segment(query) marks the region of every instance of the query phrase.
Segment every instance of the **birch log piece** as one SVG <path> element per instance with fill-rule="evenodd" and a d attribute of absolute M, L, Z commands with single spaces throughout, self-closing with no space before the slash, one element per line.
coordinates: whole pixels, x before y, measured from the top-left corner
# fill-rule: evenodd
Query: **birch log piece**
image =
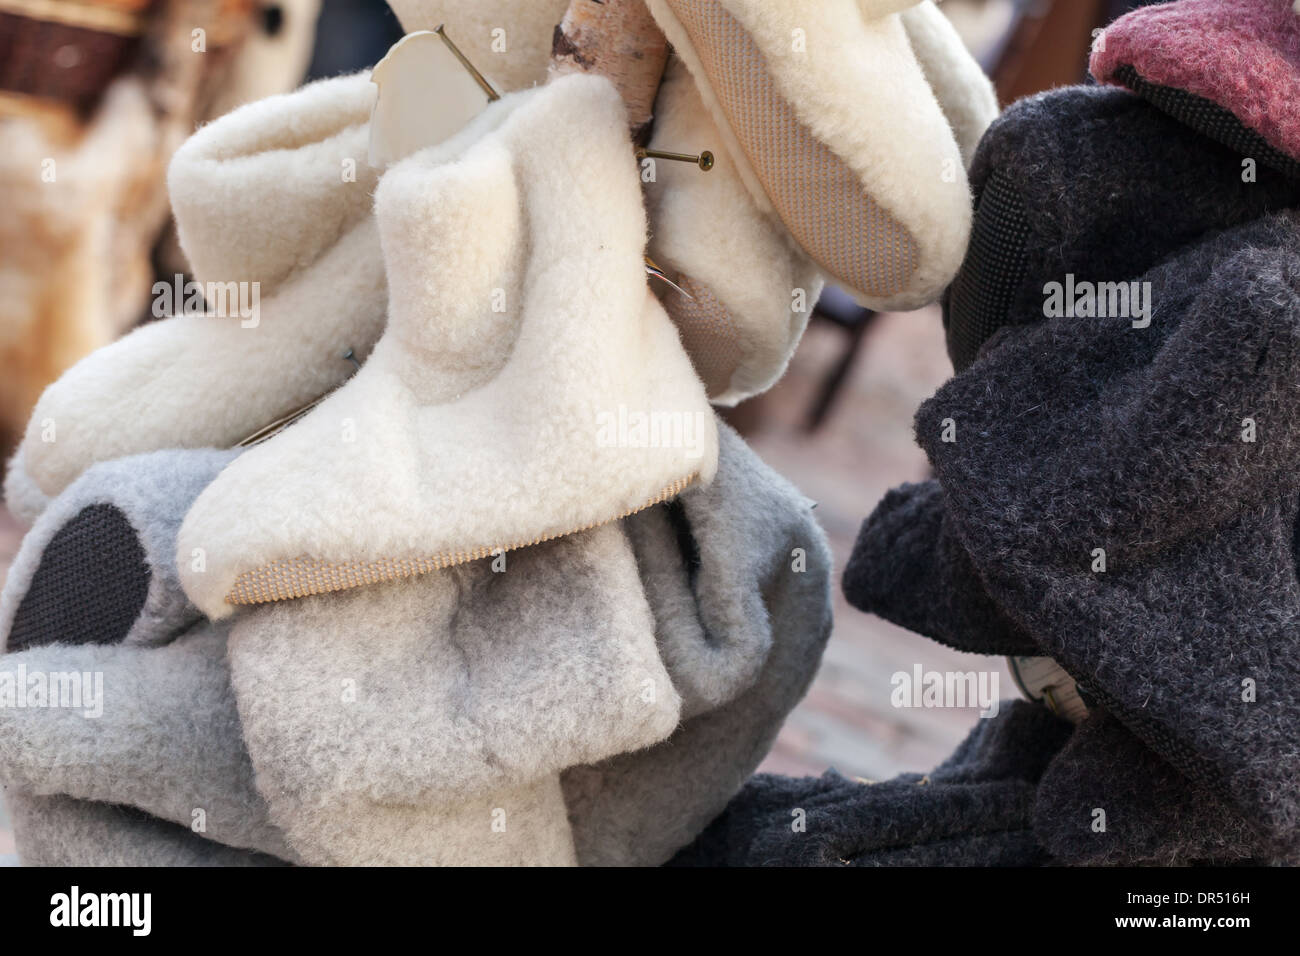
<path fill-rule="evenodd" d="M 572 0 L 562 22 L 555 28 L 550 71 L 553 76 L 577 72 L 596 73 L 609 77 L 625 100 L 633 141 L 642 146 L 650 130 L 654 103 L 665 66 L 668 50 L 667 40 L 653 20 L 644 0 Z"/>

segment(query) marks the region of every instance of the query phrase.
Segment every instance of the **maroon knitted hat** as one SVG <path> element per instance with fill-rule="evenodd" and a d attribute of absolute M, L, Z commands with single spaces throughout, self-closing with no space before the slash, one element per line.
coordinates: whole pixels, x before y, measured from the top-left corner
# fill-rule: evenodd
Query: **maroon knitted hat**
<path fill-rule="evenodd" d="M 1183 0 L 1135 10 L 1113 22 L 1099 37 L 1091 58 L 1090 70 L 1097 81 L 1127 87 L 1180 120 L 1246 155 L 1300 177 L 1300 13 L 1294 0 Z"/>

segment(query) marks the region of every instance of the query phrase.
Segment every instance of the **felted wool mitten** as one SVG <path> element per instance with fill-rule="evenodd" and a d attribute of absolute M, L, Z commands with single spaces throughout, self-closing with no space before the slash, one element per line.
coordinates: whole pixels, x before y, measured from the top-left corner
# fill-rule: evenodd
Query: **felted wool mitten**
<path fill-rule="evenodd" d="M 897 0 L 825 0 L 773 3 L 768 0 L 649 0 L 650 10 L 694 78 L 737 171 L 761 210 L 779 220 L 792 238 L 824 272 L 872 309 L 911 309 L 935 300 L 956 270 L 965 250 L 970 221 L 970 200 L 960 148 L 918 61 L 898 11 L 916 4 Z"/>
<path fill-rule="evenodd" d="M 948 527 L 970 556 L 969 568 L 934 556 L 910 556 L 907 566 L 952 571 L 912 585 L 913 595 L 952 589 L 983 592 L 1079 683 L 1080 689 L 1197 786 L 1205 785 L 1230 803 L 1257 829 L 1256 857 L 1288 857 L 1300 850 L 1300 771 L 1291 744 L 1300 730 L 1296 641 L 1300 639 L 1300 594 L 1293 551 L 1297 504 L 1292 467 L 1300 433 L 1290 396 L 1300 367 L 1300 221 L 1284 213 L 1225 231 L 1187 249 L 1145 275 L 1154 308 L 1148 328 L 1135 328 L 1128 317 L 1045 320 L 993 340 L 979 362 L 944 386 L 917 414 L 917 436 L 933 463 L 942 495 L 922 485 L 889 498 L 863 526 L 862 541 L 899 526 L 891 513 L 902 507 L 947 511 L 925 519 L 930 527 Z M 971 633 L 968 650 L 1004 651 L 994 633 Z M 864 610 L 874 610 L 874 592 L 849 595 Z M 920 552 L 930 545 L 918 535 L 909 545 Z"/>
<path fill-rule="evenodd" d="M 342 383 L 355 368 L 343 355 L 349 349 L 363 359 L 382 330 L 386 297 L 381 257 L 370 206 L 376 173 L 366 164 L 367 120 L 374 91 L 365 75 L 313 83 L 297 92 L 252 103 L 201 129 L 173 156 L 168 181 L 182 245 L 209 300 L 205 307 L 228 314 L 213 316 L 178 315 L 145 326 L 83 359 L 46 390 L 33 413 L 20 453 L 28 478 L 45 496 L 57 495 L 93 463 L 162 448 L 227 447 Z M 184 301 L 171 302 L 177 313 L 188 307 Z"/>
<path fill-rule="evenodd" d="M 1046 283 L 1130 282 L 1174 252 L 1213 231 L 1249 222 L 1263 215 L 1300 205 L 1300 181 L 1266 166 L 1244 178 L 1241 154 L 1208 138 L 1136 96 L 1121 90 L 1079 86 L 1055 90 L 1016 102 L 991 127 L 979 146 L 970 174 L 977 204 L 969 251 L 943 302 L 948 351 L 958 372 L 968 368 L 991 337 L 1001 328 L 1043 320 Z"/>
<path fill-rule="evenodd" d="M 572 76 L 498 100 L 447 143 L 423 150 L 387 170 L 376 193 L 376 209 L 390 289 L 389 325 L 365 367 L 301 421 L 238 458 L 199 496 L 181 528 L 178 548 L 207 555 L 204 571 L 181 567 L 182 584 L 198 607 L 215 619 L 247 604 L 349 588 L 443 568 L 610 522 L 713 479 L 717 456 L 716 422 L 675 330 L 645 283 L 645 220 L 622 101 L 604 77 Z M 583 137 L 563 135 L 581 126 Z"/>
<path fill-rule="evenodd" d="M 756 775 L 699 838 L 671 861 L 674 866 L 1031 866 L 1050 862 L 1032 829 L 1036 785 L 1047 764 L 1069 734 L 1070 727 L 1039 706 L 1019 701 L 1005 702 L 998 716 L 980 721 L 951 757 L 928 775 L 905 774 L 880 784 L 850 780 L 831 770 L 820 778 L 793 778 L 764 774 Z"/>
<path fill-rule="evenodd" d="M 1300 178 L 1300 26 L 1300 11 L 1292 0 L 1182 0 L 1132 11 L 1112 23 L 1096 41 L 1090 64 L 1091 72 L 1099 81 L 1128 87 L 1170 115 L 1245 156 Z"/>

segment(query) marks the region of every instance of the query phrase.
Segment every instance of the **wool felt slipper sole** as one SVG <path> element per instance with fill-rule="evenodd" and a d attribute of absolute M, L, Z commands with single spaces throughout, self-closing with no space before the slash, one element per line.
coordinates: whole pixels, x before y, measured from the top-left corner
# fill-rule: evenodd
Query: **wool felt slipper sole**
<path fill-rule="evenodd" d="M 178 536 L 183 554 L 196 547 L 207 557 L 206 570 L 181 569 L 184 588 L 209 617 L 225 616 L 239 602 L 334 590 L 453 564 L 607 523 L 677 493 L 693 480 L 711 481 L 717 463 L 717 428 L 705 394 L 671 322 L 645 284 L 645 212 L 621 99 L 602 77 L 573 76 L 498 100 L 451 141 L 415 154 L 386 171 L 375 198 L 390 290 L 389 326 L 364 368 L 299 422 L 243 455 L 203 491 Z M 588 132 L 581 143 L 562 133 L 579 124 Z"/>
<path fill-rule="evenodd" d="M 298 558 L 275 562 L 239 575 L 225 600 L 232 605 L 251 605 L 297 598 L 402 579 L 479 560 L 503 553 L 531 547 L 566 536 L 583 532 L 615 522 L 677 496 L 697 480 L 696 474 L 675 482 L 647 502 L 626 512 L 589 525 L 550 533 L 543 537 L 501 545 L 481 545 L 474 548 L 420 557 L 391 559 L 337 565 L 309 558 Z"/>
<path fill-rule="evenodd" d="M 751 0 L 648 0 L 653 15 L 691 71 L 750 190 L 762 207 L 776 214 L 802 249 L 830 276 L 872 308 L 915 308 L 936 298 L 959 265 L 970 223 L 970 205 L 960 152 L 896 15 L 867 23 L 852 0 L 778 6 Z M 794 31 L 806 31 L 810 53 L 792 51 Z M 877 121 L 890 128 L 874 130 L 869 140 L 859 130 Z M 876 91 L 864 107 L 862 91 Z M 931 176 L 922 189 L 916 177 Z"/>
<path fill-rule="evenodd" d="M 52 644 L 164 644 L 198 621 L 200 613 L 185 597 L 176 575 L 175 538 L 182 519 L 199 492 L 235 457 L 235 452 L 205 449 L 156 452 L 94 465 L 48 507 L 22 541 L 0 595 L 0 650 L 13 651 Z"/>
<path fill-rule="evenodd" d="M 180 315 L 147 325 L 83 359 L 46 390 L 33 413 L 21 450 L 28 474 L 42 494 L 56 496 L 93 463 L 165 448 L 229 447 L 262 426 L 343 383 L 355 367 L 341 356 L 349 349 L 364 359 L 383 328 L 386 293 L 381 255 L 371 208 L 376 175 L 365 163 L 368 117 L 374 89 L 363 74 L 315 83 L 295 93 L 250 104 L 201 129 L 176 152 L 168 175 L 181 242 L 206 293 L 227 297 L 222 315 Z M 186 303 L 171 303 L 178 314 Z"/>

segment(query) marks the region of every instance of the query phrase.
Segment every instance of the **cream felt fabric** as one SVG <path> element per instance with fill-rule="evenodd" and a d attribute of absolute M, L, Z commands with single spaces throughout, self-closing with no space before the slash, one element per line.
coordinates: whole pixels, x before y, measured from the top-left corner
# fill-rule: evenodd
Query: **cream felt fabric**
<path fill-rule="evenodd" d="M 214 619 L 230 613 L 234 605 L 301 596 L 418 574 L 612 521 L 713 477 L 717 458 L 716 423 L 674 327 L 647 286 L 643 266 L 645 219 L 622 103 L 605 78 L 575 75 L 497 101 L 451 141 L 418 153 L 387 170 L 376 194 L 376 209 L 392 295 L 387 330 L 364 369 L 298 423 L 238 458 L 198 498 L 179 532 L 181 553 L 204 552 L 206 569 L 181 568 L 183 586 L 199 608 Z"/>
<path fill-rule="evenodd" d="M 901 13 L 901 20 L 915 56 L 952 130 L 961 152 L 965 167 L 969 169 L 976 148 L 984 133 L 999 113 L 997 97 L 991 81 L 966 49 L 954 26 L 931 0 L 925 0 Z M 859 0 L 865 16 L 877 5 L 873 0 Z"/>
<path fill-rule="evenodd" d="M 273 820 L 307 861 L 320 864 L 572 864 L 574 847 L 557 774 L 563 769 L 654 744 L 677 725 L 680 701 L 656 651 L 653 619 L 638 582 L 636 561 L 619 526 L 608 526 L 508 554 L 497 567 L 485 560 L 386 585 L 265 605 L 238 616 L 230 636 L 230 664 L 245 739 Z"/>
<path fill-rule="evenodd" d="M 959 266 L 966 247 L 971 219 L 970 198 L 959 147 L 910 45 L 900 17 L 885 3 L 884 14 L 868 18 L 855 0 L 647 0 L 652 13 L 692 73 L 746 185 L 761 208 L 778 216 L 795 240 L 827 274 L 872 309 L 911 309 L 935 300 Z"/>
<path fill-rule="evenodd" d="M 804 329 L 823 283 L 819 273 L 776 220 L 755 207 L 688 73 L 675 58 L 669 62 L 656 104 L 651 148 L 678 152 L 711 149 L 717 163 L 706 175 L 695 166 L 653 161 L 654 181 L 643 186 L 650 225 L 649 255 L 693 296 L 684 296 L 663 283 L 651 283 L 681 335 L 683 344 L 714 405 L 731 406 L 768 388 L 781 375 Z M 474 64 L 509 91 L 544 82 L 553 32 L 565 13 L 569 0 L 499 0 L 471 5 L 440 0 L 396 0 L 391 4 L 406 30 L 430 29 L 441 23 Z M 492 29 L 505 28 L 506 50 L 492 49 Z"/>
<path fill-rule="evenodd" d="M 466 56 L 489 80 L 499 93 L 514 92 L 545 82 L 555 28 L 562 20 L 571 0 L 393 0 L 388 3 L 407 33 L 444 26 L 447 35 Z"/>
<path fill-rule="evenodd" d="M 378 240 L 370 208 L 375 176 L 366 164 L 366 124 L 374 88 L 360 75 L 315 83 L 297 92 L 252 103 L 200 130 L 173 157 L 169 181 L 182 241 L 201 282 L 259 282 L 260 309 L 255 318 L 178 316 L 150 324 L 83 359 L 46 390 L 33 413 L 21 451 L 29 477 L 44 495 L 56 495 L 92 463 L 161 448 L 227 446 L 343 382 L 355 367 L 340 356 L 349 348 L 364 358 L 382 330 L 386 293 Z M 42 439 L 52 425 L 54 441 Z"/>

